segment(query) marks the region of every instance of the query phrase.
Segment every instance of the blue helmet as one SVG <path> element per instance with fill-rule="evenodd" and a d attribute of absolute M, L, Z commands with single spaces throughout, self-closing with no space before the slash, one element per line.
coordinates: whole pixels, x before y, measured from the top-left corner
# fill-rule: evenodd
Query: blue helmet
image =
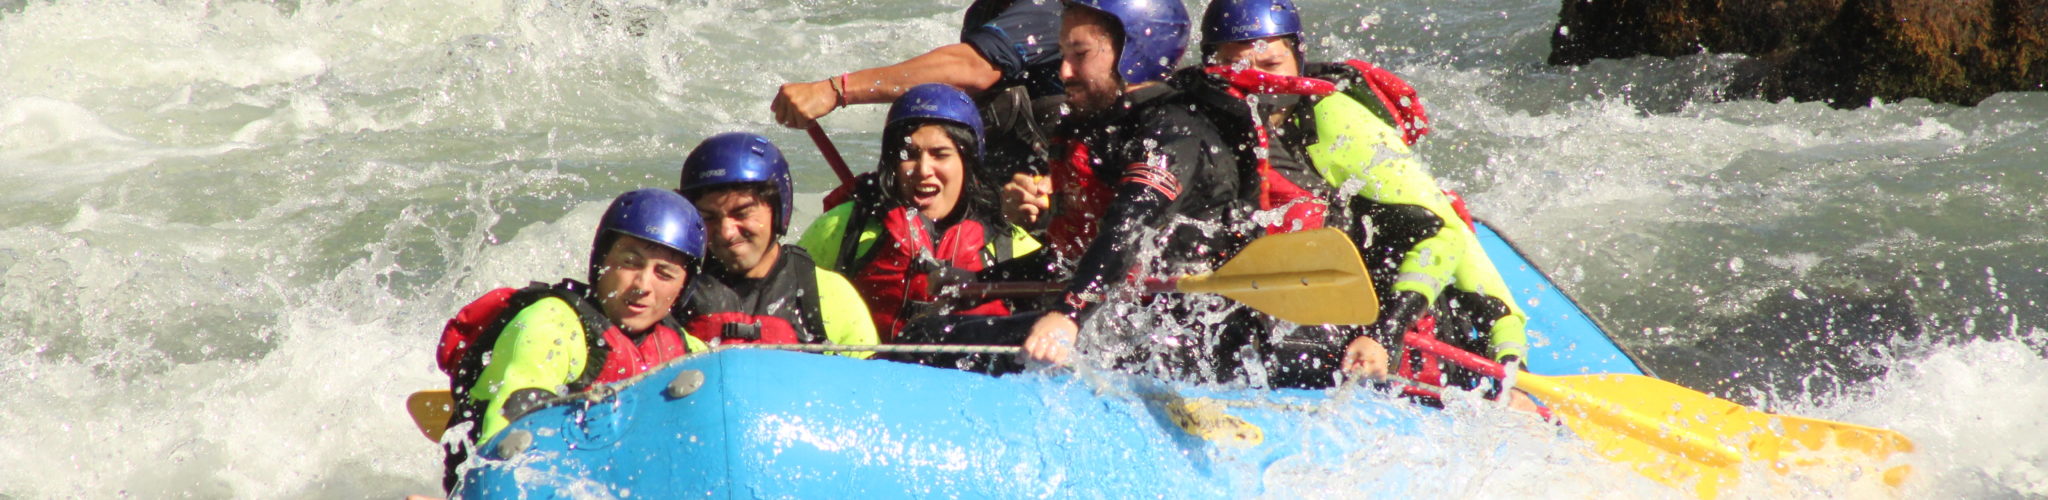
<path fill-rule="evenodd" d="M 888 113 L 885 127 L 892 129 L 904 123 L 919 121 L 936 121 L 953 123 L 968 128 L 973 136 L 972 150 L 979 155 L 983 149 L 984 127 L 979 111 L 972 99 L 961 90 L 945 84 L 928 83 L 913 87 L 894 101 Z"/>
<path fill-rule="evenodd" d="M 727 132 L 709 137 L 699 144 L 686 158 L 682 166 L 679 193 L 694 200 L 703 191 L 714 187 L 759 183 L 772 184 L 778 194 L 774 225 L 775 235 L 780 236 L 786 233 L 793 211 L 793 189 L 789 166 L 779 149 L 764 136 L 743 132 Z"/>
<path fill-rule="evenodd" d="M 1118 71 L 1127 85 L 1161 80 L 1169 76 L 1188 45 L 1189 15 L 1180 0 L 1068 0 L 1067 5 L 1086 7 L 1100 12 L 1116 20 L 1121 27 L 1123 43 L 1118 60 Z"/>
<path fill-rule="evenodd" d="M 590 258 L 589 281 L 595 285 L 604 257 L 617 237 L 623 235 L 636 237 L 683 253 L 691 259 L 690 267 L 693 271 L 697 263 L 702 261 L 705 254 L 706 236 L 703 221 L 694 206 L 680 195 L 670 190 L 650 188 L 627 192 L 615 198 L 598 225 Z"/>
<path fill-rule="evenodd" d="M 1201 25 L 1202 45 L 1206 52 L 1223 43 L 1245 41 L 1277 36 L 1290 35 L 1298 36 L 1303 32 L 1299 10 L 1291 0 L 1214 0 L 1207 8 Z"/>

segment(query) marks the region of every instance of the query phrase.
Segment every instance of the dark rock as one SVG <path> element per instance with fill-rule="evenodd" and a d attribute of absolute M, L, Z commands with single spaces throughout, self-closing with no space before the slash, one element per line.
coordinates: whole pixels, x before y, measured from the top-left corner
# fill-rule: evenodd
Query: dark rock
<path fill-rule="evenodd" d="M 1739 66 L 1728 90 L 1729 96 L 1801 101 L 1822 100 L 1842 109 L 1868 105 L 1873 98 L 1892 102 L 1917 97 L 1944 103 L 1972 105 L 1999 91 L 2048 89 L 2048 0 L 1564 0 L 1549 62 L 1558 65 L 1580 65 L 1598 58 L 1622 58 L 1644 55 L 1671 57 L 1707 52 L 1747 54 L 1754 57 Z"/>

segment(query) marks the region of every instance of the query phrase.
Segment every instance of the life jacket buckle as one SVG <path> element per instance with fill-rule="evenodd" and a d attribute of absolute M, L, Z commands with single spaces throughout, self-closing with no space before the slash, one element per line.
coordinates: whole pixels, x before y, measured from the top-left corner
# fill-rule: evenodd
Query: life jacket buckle
<path fill-rule="evenodd" d="M 761 324 L 749 322 L 726 322 L 722 327 L 721 338 L 727 340 L 757 341 L 761 339 L 762 333 Z"/>

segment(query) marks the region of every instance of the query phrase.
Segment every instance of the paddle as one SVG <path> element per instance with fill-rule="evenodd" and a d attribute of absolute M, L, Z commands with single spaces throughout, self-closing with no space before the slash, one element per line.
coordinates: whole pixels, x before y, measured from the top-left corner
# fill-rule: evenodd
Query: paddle
<path fill-rule="evenodd" d="M 1372 283 L 1355 246 L 1344 233 L 1334 227 L 1265 236 L 1254 241 L 1214 272 L 1162 280 L 1149 280 L 1143 285 L 1147 292 L 1217 293 L 1270 315 L 1303 325 L 1326 324 L 1365 325 L 1375 322 L 1379 308 Z M 1055 283 L 1011 282 L 962 285 L 957 291 L 961 296 L 983 298 L 1008 298 L 1037 296 L 1062 291 L 1066 286 Z"/>
<path fill-rule="evenodd" d="M 1797 469 L 1829 469 L 1840 479 L 1877 478 L 1889 486 L 1899 486 L 1910 472 L 1909 466 L 1884 467 L 1883 461 L 1894 454 L 1914 450 L 1911 441 L 1895 431 L 1800 417 L 1769 414 L 1651 377 L 1623 374 L 1545 376 L 1520 372 L 1509 375 L 1500 364 L 1423 335 L 1409 334 L 1404 343 L 1487 376 L 1506 380 L 1541 399 L 1570 427 L 1608 459 L 1629 464 L 1644 475 L 1675 487 L 1690 488 L 1701 497 L 1711 498 L 1738 480 L 1744 462 L 1759 461 L 1781 474 Z"/>
<path fill-rule="evenodd" d="M 843 186 L 850 186 L 854 184 L 854 175 L 835 145 L 818 124 L 814 122 L 806 129 L 813 142 L 840 180 Z"/>
<path fill-rule="evenodd" d="M 446 430 L 446 426 L 453 411 L 453 401 L 451 391 L 445 389 L 414 392 L 407 398 L 406 405 L 409 413 L 417 428 L 430 440 L 438 442 Z"/>

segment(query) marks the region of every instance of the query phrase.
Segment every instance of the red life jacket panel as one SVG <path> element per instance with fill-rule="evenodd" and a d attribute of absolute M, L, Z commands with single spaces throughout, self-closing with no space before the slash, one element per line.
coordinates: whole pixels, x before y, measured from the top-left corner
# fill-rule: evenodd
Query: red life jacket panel
<path fill-rule="evenodd" d="M 507 287 L 494 289 L 461 308 L 455 316 L 447 321 L 437 347 L 436 358 L 439 368 L 448 375 L 454 376 L 468 350 L 474 346 L 477 339 L 505 309 L 509 299 L 519 290 Z"/>
<path fill-rule="evenodd" d="M 755 344 L 788 344 L 801 343 L 793 325 L 785 318 L 739 311 L 728 311 L 714 313 L 700 314 L 692 318 L 685 327 L 690 334 L 708 343 Z"/>
<path fill-rule="evenodd" d="M 629 378 L 651 370 L 661 364 L 688 354 L 687 344 L 667 320 L 657 325 L 638 342 L 632 340 L 616 327 L 607 329 L 601 334 L 609 350 L 592 384 L 608 384 Z"/>
<path fill-rule="evenodd" d="M 1052 184 L 1056 186 L 1052 217 L 1048 229 L 1049 246 L 1059 258 L 1070 260 L 1078 259 L 1096 235 L 1101 218 L 1105 216 L 1113 195 L 1112 186 L 1098 178 L 1097 159 L 1084 142 L 1071 138 L 1060 138 L 1055 141 L 1055 154 L 1051 163 Z"/>
<path fill-rule="evenodd" d="M 1397 129 L 1401 131 L 1404 143 L 1412 146 L 1424 135 L 1431 131 L 1426 111 L 1413 87 L 1393 73 L 1366 62 L 1355 60 L 1348 60 L 1344 63 L 1356 69 L 1363 75 L 1363 80 L 1393 117 Z"/>
<path fill-rule="evenodd" d="M 1396 352 L 1398 362 L 1395 373 L 1401 377 L 1433 386 L 1442 387 L 1447 383 L 1442 367 L 1442 359 L 1437 355 L 1418 349 L 1411 349 L 1406 352 Z M 1431 338 L 1436 338 L 1437 320 L 1434 314 L 1424 314 L 1409 326 L 1404 335 L 1417 334 Z M 1412 395 L 1438 396 L 1433 391 L 1413 386 L 1404 386 L 1404 394 Z"/>
<path fill-rule="evenodd" d="M 1464 222 L 1468 230 L 1476 231 L 1476 226 L 1464 200 L 1461 195 L 1449 189 L 1442 189 L 1443 193 L 1450 198 L 1452 207 L 1454 210 Z"/>

